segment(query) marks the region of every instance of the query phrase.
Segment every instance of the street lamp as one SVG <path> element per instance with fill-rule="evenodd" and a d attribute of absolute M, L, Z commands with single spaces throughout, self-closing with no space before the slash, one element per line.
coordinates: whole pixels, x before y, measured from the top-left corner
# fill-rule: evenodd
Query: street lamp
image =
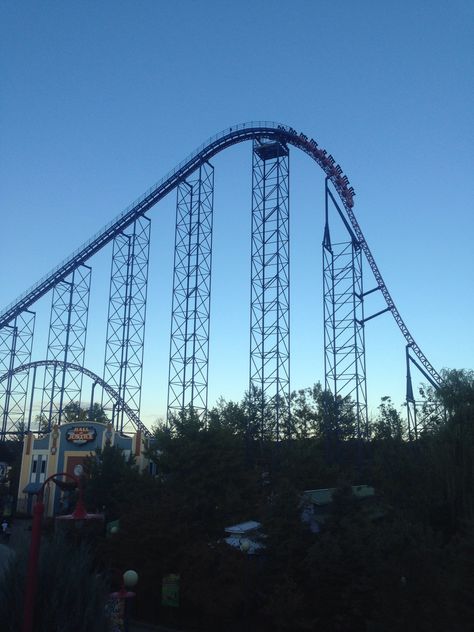
<path fill-rule="evenodd" d="M 85 520 L 104 520 L 103 514 L 88 514 L 84 504 L 83 495 L 83 490 L 81 477 L 82 473 L 82 469 L 76 476 L 63 472 L 54 474 L 46 479 L 39 490 L 36 503 L 33 508 L 33 520 L 31 534 L 31 539 L 26 579 L 23 627 L 21 632 L 32 632 L 33 628 L 34 605 L 37 585 L 37 578 L 39 554 L 41 538 L 41 532 L 42 520 L 44 512 L 44 491 L 47 484 L 51 481 L 60 484 L 60 482 L 55 480 L 58 477 L 65 477 L 73 480 L 79 492 L 78 499 L 74 510 L 72 514 L 59 517 L 63 520 L 71 520 L 78 526 L 82 526 Z"/>
<path fill-rule="evenodd" d="M 245 562 L 244 575 L 245 579 L 244 598 L 244 620 L 247 625 L 248 621 L 248 606 L 249 584 L 249 554 L 251 547 L 251 541 L 247 538 L 243 538 L 245 539 L 240 540 L 240 548 L 241 552 L 245 555 Z"/>
<path fill-rule="evenodd" d="M 129 600 L 136 596 L 135 592 L 128 590 L 130 588 L 134 588 L 138 582 L 138 573 L 132 569 L 125 571 L 122 575 L 122 582 L 120 590 L 110 594 L 111 599 L 119 600 L 121 613 L 123 613 L 124 632 L 129 632 Z"/>

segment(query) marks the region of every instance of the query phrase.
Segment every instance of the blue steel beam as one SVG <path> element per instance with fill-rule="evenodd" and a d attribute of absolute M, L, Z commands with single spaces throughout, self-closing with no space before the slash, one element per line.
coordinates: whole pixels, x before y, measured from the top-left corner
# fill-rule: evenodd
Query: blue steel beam
<path fill-rule="evenodd" d="M 283 437 L 290 438 L 290 293 L 289 230 L 289 152 L 287 146 L 280 143 L 254 143 L 252 167 L 252 228 L 251 273 L 250 340 L 250 393 L 258 393 L 259 403 L 258 419 L 252 420 L 259 425 L 260 438 L 269 437 L 278 441 Z"/>
<path fill-rule="evenodd" d="M 207 408 L 210 310 L 213 214 L 214 168 L 206 163 L 185 183 L 179 185 L 176 213 L 175 248 L 168 390 L 167 416 L 169 421 L 171 415 L 189 407 L 193 408 L 198 414 L 205 415 Z"/>
<path fill-rule="evenodd" d="M 29 372 L 22 374 L 17 374 L 13 372 L 18 365 L 23 364 L 31 359 L 36 314 L 27 310 L 16 317 L 11 327 L 6 327 L 0 333 L 0 372 L 9 371 L 9 376 L 4 388 L 0 387 L 0 439 L 6 435 L 8 426 L 12 426 L 18 429 L 22 427 L 28 429 L 25 419 L 25 412 L 29 378 Z"/>
<path fill-rule="evenodd" d="M 143 217 L 133 223 L 133 230 L 119 235 L 114 239 L 112 258 L 107 331 L 104 368 L 104 380 L 118 392 L 122 400 L 126 401 L 131 409 L 138 415 L 140 411 L 146 310 L 150 235 L 151 220 L 147 217 Z M 115 429 L 122 431 L 124 423 L 123 410 L 115 406 Z M 110 398 L 103 398 L 102 404 L 106 409 L 110 407 Z"/>
<path fill-rule="evenodd" d="M 126 414 L 135 427 L 143 433 L 147 437 L 151 437 L 152 433 L 148 429 L 141 421 L 136 413 L 123 401 L 118 393 L 100 377 L 96 374 L 80 365 L 56 360 L 41 360 L 39 361 L 29 362 L 16 367 L 0 376 L 0 384 L 7 380 L 12 376 L 22 372 L 28 372 L 31 368 L 35 369 L 41 367 L 55 368 L 57 372 L 68 370 L 71 371 L 76 371 L 90 378 L 94 383 L 102 387 L 107 393 Z"/>
<path fill-rule="evenodd" d="M 61 281 L 53 288 L 47 353 L 47 360 L 61 360 L 66 363 L 83 365 L 85 352 L 91 278 L 91 267 L 83 265 L 75 269 L 67 281 Z M 58 374 L 55 366 L 53 370 L 45 369 L 41 412 L 41 416 L 48 419 L 49 429 L 53 423 L 61 423 L 64 407 L 72 402 L 80 401 L 82 388 L 82 374 L 71 375 L 65 369 Z"/>

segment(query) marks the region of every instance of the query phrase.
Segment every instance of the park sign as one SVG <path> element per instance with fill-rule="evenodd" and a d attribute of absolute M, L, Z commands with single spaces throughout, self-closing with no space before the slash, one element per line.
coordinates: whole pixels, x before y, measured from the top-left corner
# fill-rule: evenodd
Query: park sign
<path fill-rule="evenodd" d="M 179 589 L 180 575 L 176 574 L 170 574 L 162 578 L 162 605 L 166 606 L 175 607 L 179 607 Z"/>
<path fill-rule="evenodd" d="M 96 429 L 92 426 L 84 425 L 77 425 L 68 430 L 66 434 L 66 440 L 76 445 L 83 445 L 90 442 L 94 441 L 96 437 L 97 433 Z"/>

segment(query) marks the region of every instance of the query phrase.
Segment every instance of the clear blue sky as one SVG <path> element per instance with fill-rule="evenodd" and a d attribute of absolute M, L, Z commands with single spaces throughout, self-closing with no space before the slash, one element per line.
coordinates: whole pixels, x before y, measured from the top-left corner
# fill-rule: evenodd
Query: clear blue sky
<path fill-rule="evenodd" d="M 473 367 L 474 345 L 473 322 L 474 241 L 472 157 L 474 4 L 470 0 L 300 1 L 136 1 L 0 1 L 0 150 L 1 268 L 0 304 L 2 308 L 82 243 L 208 137 L 233 124 L 254 119 L 284 122 L 314 138 L 341 163 L 357 192 L 355 212 L 387 284 L 414 337 L 435 367 Z M 250 190 L 250 146 L 242 145 L 215 159 L 216 179 L 214 285 L 210 381 L 210 397 L 240 398 L 248 382 L 248 329 Z M 292 152 L 292 386 L 297 389 L 322 379 L 322 308 L 321 303 L 322 175 L 307 158 Z M 171 290 L 174 195 L 152 210 L 153 235 L 144 391 L 143 420 L 150 423 L 165 411 Z M 398 405 L 404 398 L 404 341 L 389 314 L 367 324 L 368 387 L 372 408 L 383 394 L 391 394 Z M 106 317 L 102 304 L 110 260 L 105 253 L 94 260 L 94 321 L 99 331 L 89 337 L 86 366 L 99 372 L 103 350 L 102 332 Z M 36 343 L 35 360 L 45 357 L 44 344 Z"/>

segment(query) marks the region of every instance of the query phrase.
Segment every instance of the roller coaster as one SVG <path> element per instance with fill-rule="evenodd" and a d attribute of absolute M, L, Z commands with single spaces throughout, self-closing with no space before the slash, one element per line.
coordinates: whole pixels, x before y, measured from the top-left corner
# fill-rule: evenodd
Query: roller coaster
<path fill-rule="evenodd" d="M 177 191 L 167 411 L 169 415 L 190 407 L 204 416 L 207 408 L 214 187 L 214 168 L 209 161 L 218 153 L 240 142 L 252 143 L 252 197 L 249 391 L 257 394 L 256 414 L 263 419 L 264 409 L 272 411 L 271 432 L 277 441 L 283 436 L 290 405 L 289 157 L 291 146 L 307 154 L 323 172 L 325 197 L 325 216 L 322 248 L 324 321 L 324 386 L 336 402 L 351 401 L 360 437 L 366 436 L 368 426 L 365 345 L 365 323 L 386 312 L 391 313 L 405 340 L 407 369 L 407 405 L 415 407 L 410 369 L 414 365 L 436 389 L 442 379 L 417 344 L 401 316 L 386 285 L 354 213 L 354 190 L 339 164 L 316 141 L 286 125 L 261 121 L 235 125 L 211 138 L 54 269 L 0 312 L 0 440 L 50 425 L 64 421 L 64 408 L 70 401 L 84 401 L 82 377 L 86 375 L 92 382 L 91 403 L 96 386 L 100 386 L 102 403 L 117 430 L 126 432 L 136 427 L 148 433 L 140 418 L 151 221 L 147 213 L 171 192 Z M 112 256 L 103 373 L 102 378 L 84 367 L 92 268 L 88 264 L 94 256 L 112 242 Z M 31 359 L 35 332 L 35 305 L 45 295 L 52 296 L 45 357 Z M 383 298 L 385 308 L 365 317 L 364 298 L 377 291 Z M 341 224 L 346 239 L 333 241 L 331 222 L 335 216 Z M 375 284 L 367 292 L 364 288 L 363 259 L 368 263 Z M 416 414 L 409 412 L 410 431 L 416 435 Z M 37 369 L 44 371 L 38 387 Z"/>

